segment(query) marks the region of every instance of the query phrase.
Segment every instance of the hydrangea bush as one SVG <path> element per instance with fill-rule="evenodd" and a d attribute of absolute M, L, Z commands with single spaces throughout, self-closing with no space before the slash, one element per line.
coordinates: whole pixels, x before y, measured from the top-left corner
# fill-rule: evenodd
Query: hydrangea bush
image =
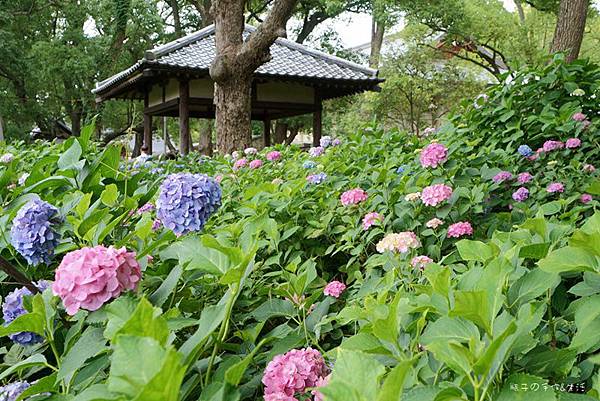
<path fill-rule="evenodd" d="M 27 387 L 27 396 L 60 400 L 132 400 L 159 401 L 234 400 L 337 401 L 386 399 L 496 401 L 538 397 L 542 401 L 588 401 L 599 398 L 598 339 L 598 251 L 595 247 L 600 231 L 597 131 L 599 105 L 593 96 L 597 67 L 587 64 L 564 65 L 560 61 L 522 74 L 511 83 L 493 87 L 473 105 L 472 100 L 432 137 L 421 138 L 369 125 L 340 139 L 325 138 L 313 152 L 280 145 L 267 149 L 248 148 L 230 156 L 209 158 L 193 153 L 176 161 L 153 157 L 139 163 L 121 160 L 119 145 L 99 149 L 90 141 L 91 128 L 59 145 L 7 145 L 0 153 L 16 155 L 2 169 L 0 193 L 4 214 L 0 226 L 6 236 L 2 245 L 4 319 L 1 325 L 4 391 L 14 398 Z M 27 204 L 35 198 L 52 206 L 24 221 L 23 227 L 42 227 L 57 234 L 52 241 L 53 258 L 33 266 L 26 263 L 19 244 L 42 243 L 39 231 L 16 244 L 8 234 Z M 52 289 L 41 293 L 22 289 L 23 284 L 53 279 Z M 16 185 L 26 171 L 25 185 Z"/>

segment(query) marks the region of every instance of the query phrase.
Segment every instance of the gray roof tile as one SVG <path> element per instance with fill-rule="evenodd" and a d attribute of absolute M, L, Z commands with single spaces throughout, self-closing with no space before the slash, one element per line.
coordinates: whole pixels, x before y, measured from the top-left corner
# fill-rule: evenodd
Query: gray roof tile
<path fill-rule="evenodd" d="M 307 47 L 286 39 L 278 38 L 271 47 L 271 60 L 258 68 L 255 74 L 285 77 L 299 77 L 320 80 L 338 80 L 362 82 L 369 81 L 379 82 L 377 71 L 360 65 Z M 146 52 L 145 57 L 129 68 L 97 84 L 94 93 L 102 92 L 125 79 L 142 68 L 167 67 L 187 68 L 207 72 L 215 56 L 215 50 L 214 25 Z M 247 37 L 255 28 L 247 25 L 243 36 Z"/>

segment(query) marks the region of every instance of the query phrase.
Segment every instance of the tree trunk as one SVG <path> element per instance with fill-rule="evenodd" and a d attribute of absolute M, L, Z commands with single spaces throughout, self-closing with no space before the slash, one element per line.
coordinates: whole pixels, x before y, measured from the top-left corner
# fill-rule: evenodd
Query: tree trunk
<path fill-rule="evenodd" d="M 270 59 L 269 50 L 276 38 L 285 34 L 286 22 L 290 17 L 298 0 L 275 0 L 266 18 L 256 30 L 248 36 L 247 40 L 243 41 L 245 0 L 213 0 L 213 10 L 215 22 L 215 38 L 216 54 L 210 68 L 210 75 L 215 83 L 215 94 L 217 141 L 219 151 L 226 153 L 251 145 L 251 84 L 254 71 Z"/>
<path fill-rule="evenodd" d="M 589 0 L 561 0 L 558 14 L 558 18 L 551 49 L 551 53 L 560 52 L 566 52 L 566 61 L 570 62 L 578 58 L 584 33 L 589 3 Z"/>
<path fill-rule="evenodd" d="M 79 136 L 81 132 L 81 126 L 82 114 L 80 109 L 79 111 L 77 107 L 72 111 L 71 116 L 71 125 L 72 125 L 71 129 L 72 135 L 77 136 Z"/>
<path fill-rule="evenodd" d="M 288 124 L 282 121 L 276 121 L 274 136 L 273 140 L 275 144 L 280 144 L 285 142 L 287 135 L 288 128 Z"/>
<path fill-rule="evenodd" d="M 4 134 L 4 125 L 2 116 L 0 114 L 0 142 L 4 142 L 5 139 Z"/>
<path fill-rule="evenodd" d="M 251 143 L 251 77 L 248 77 L 221 84 L 217 83 L 215 87 L 216 118 L 217 136 L 217 147 L 221 153 L 230 153 L 237 149 L 243 149 L 249 147 Z"/>
<path fill-rule="evenodd" d="M 174 25 L 175 34 L 177 38 L 181 38 L 183 36 L 183 32 L 181 22 L 178 0 L 169 0 L 168 3 L 172 10 Z"/>
<path fill-rule="evenodd" d="M 517 10 L 519 17 L 520 23 L 523 27 L 525 24 L 525 15 L 524 10 L 522 5 L 521 0 L 514 0 L 515 6 Z"/>
<path fill-rule="evenodd" d="M 290 128 L 290 132 L 289 136 L 285 139 L 285 143 L 286 145 L 290 145 L 293 142 L 297 135 L 299 131 L 299 127 L 298 126 L 294 126 Z"/>
<path fill-rule="evenodd" d="M 141 130 L 134 130 L 135 138 L 134 144 L 134 148 L 132 152 L 132 157 L 136 157 L 140 155 L 141 149 L 143 142 L 143 129 Z"/>
<path fill-rule="evenodd" d="M 204 155 L 212 157 L 213 153 L 212 130 L 213 126 L 212 121 L 208 120 L 209 121 L 203 121 L 201 125 L 200 133 L 199 152 Z"/>
<path fill-rule="evenodd" d="M 369 66 L 372 68 L 377 69 L 379 66 L 380 55 L 384 37 L 385 29 L 385 23 L 379 22 L 373 16 L 372 25 L 371 46 L 369 62 Z"/>

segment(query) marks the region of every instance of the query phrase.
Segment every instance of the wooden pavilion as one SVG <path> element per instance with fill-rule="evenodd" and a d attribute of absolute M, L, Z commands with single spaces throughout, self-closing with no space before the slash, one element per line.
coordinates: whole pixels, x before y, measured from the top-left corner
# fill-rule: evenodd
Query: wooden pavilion
<path fill-rule="evenodd" d="M 144 58 L 129 68 L 97 84 L 93 92 L 98 103 L 111 99 L 123 99 L 144 100 L 144 143 L 152 153 L 152 116 L 180 117 L 180 153 L 187 154 L 190 148 L 189 118 L 215 118 L 215 107 L 213 103 L 214 83 L 209 76 L 209 68 L 215 56 L 215 29 L 213 25 L 187 36 L 145 52 Z M 271 60 L 256 70 L 252 88 L 252 119 L 264 122 L 264 146 L 270 146 L 270 129 L 272 120 L 313 113 L 313 143 L 318 146 L 322 129 L 322 101 L 370 90 L 379 91 L 378 84 L 384 80 L 378 78 L 378 71 L 307 47 L 280 37 L 271 47 Z M 245 36 L 256 28 L 246 25 Z"/>

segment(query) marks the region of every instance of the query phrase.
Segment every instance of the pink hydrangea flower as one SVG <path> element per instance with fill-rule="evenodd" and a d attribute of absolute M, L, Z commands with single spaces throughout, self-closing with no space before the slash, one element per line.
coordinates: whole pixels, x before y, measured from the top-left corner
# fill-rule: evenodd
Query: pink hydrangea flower
<path fill-rule="evenodd" d="M 438 143 L 431 143 L 422 150 L 420 156 L 420 162 L 423 167 L 430 167 L 435 168 L 443 164 L 447 161 L 448 156 L 448 152 L 447 148 L 443 145 Z"/>
<path fill-rule="evenodd" d="M 272 151 L 266 154 L 266 159 L 269 161 L 276 161 L 280 159 L 281 159 L 281 152 L 277 151 Z"/>
<path fill-rule="evenodd" d="M 249 167 L 252 169 L 256 169 L 260 168 L 263 164 L 262 160 L 258 159 L 254 159 L 256 160 L 252 160 L 249 164 Z"/>
<path fill-rule="evenodd" d="M 506 171 L 502 171 L 500 172 L 494 176 L 492 180 L 496 183 L 500 183 L 509 180 L 511 180 L 513 176 L 512 175 L 510 172 Z"/>
<path fill-rule="evenodd" d="M 362 226 L 364 230 L 367 230 L 372 226 L 379 223 L 383 220 L 383 216 L 380 214 L 376 212 L 370 212 L 365 215 L 362 221 Z"/>
<path fill-rule="evenodd" d="M 413 268 L 418 268 L 422 270 L 426 267 L 427 264 L 433 263 L 433 260 L 427 256 L 423 255 L 422 255 L 414 257 L 411 261 L 411 264 Z"/>
<path fill-rule="evenodd" d="M 533 178 L 533 177 L 530 173 L 526 172 L 522 173 L 520 173 L 517 177 L 517 182 L 521 184 L 525 184 L 530 182 Z"/>
<path fill-rule="evenodd" d="M 572 118 L 574 121 L 578 121 L 581 122 L 586 120 L 586 115 L 580 112 L 573 114 Z"/>
<path fill-rule="evenodd" d="M 325 377 L 321 379 L 320 379 L 315 387 L 318 388 L 324 387 L 328 384 L 331 377 L 331 375 L 329 375 Z M 324 395 L 321 393 L 316 389 L 311 392 L 311 393 L 314 397 L 314 401 L 324 401 Z"/>
<path fill-rule="evenodd" d="M 108 301 L 119 296 L 123 291 L 136 289 L 141 277 L 141 269 L 135 257 L 135 252 L 129 252 L 124 248 L 117 249 L 111 246 L 109 248 L 99 245 L 93 248 L 87 247 L 67 253 L 55 272 L 55 280 L 52 286 L 53 293 L 61 298 L 68 314 L 73 316 L 80 308 L 91 311 L 95 311 Z"/>
<path fill-rule="evenodd" d="M 220 174 L 216 176 L 214 177 L 216 178 L 214 178 L 216 182 L 220 184 L 222 182 L 223 178 L 224 177 Z"/>
<path fill-rule="evenodd" d="M 580 199 L 582 203 L 586 204 L 592 201 L 593 200 L 593 196 L 589 194 L 586 193 L 581 195 Z"/>
<path fill-rule="evenodd" d="M 263 375 L 262 382 L 265 387 L 264 392 L 266 400 L 289 400 L 281 397 L 285 395 L 292 397 L 297 393 L 303 393 L 309 388 L 316 387 L 323 377 L 327 375 L 328 371 L 323 358 L 319 352 L 311 348 L 295 349 L 283 354 L 275 356 L 268 364 Z M 272 394 L 278 394 L 277 398 L 266 398 Z"/>
<path fill-rule="evenodd" d="M 565 144 L 566 148 L 572 149 L 580 147 L 582 142 L 581 141 L 579 138 L 568 138 Z"/>
<path fill-rule="evenodd" d="M 595 172 L 596 168 L 593 165 L 589 164 L 584 164 L 583 169 L 584 172 L 591 173 Z"/>
<path fill-rule="evenodd" d="M 552 193 L 560 192 L 560 193 L 564 192 L 564 186 L 562 183 L 556 182 L 552 182 L 554 183 L 549 184 L 546 190 L 547 192 Z"/>
<path fill-rule="evenodd" d="M 444 184 L 435 184 L 424 188 L 421 193 L 421 199 L 424 204 L 430 206 L 435 206 L 446 200 L 450 198 L 453 192 L 451 187 Z"/>
<path fill-rule="evenodd" d="M 333 281 L 329 283 L 328 283 L 324 289 L 324 295 L 329 296 L 331 296 L 335 298 L 339 298 L 339 296 L 343 293 L 346 288 L 345 284 L 339 281 Z"/>
<path fill-rule="evenodd" d="M 549 140 L 543 143 L 543 151 L 548 152 L 564 148 L 564 143 L 560 141 L 557 141 Z"/>
<path fill-rule="evenodd" d="M 469 222 L 459 222 L 449 225 L 447 235 L 452 238 L 458 238 L 462 236 L 469 235 L 473 235 L 473 228 Z"/>
<path fill-rule="evenodd" d="M 264 401 L 298 401 L 298 399 L 292 396 L 288 396 L 287 394 L 283 393 L 273 393 L 269 394 L 265 394 L 264 397 Z"/>
<path fill-rule="evenodd" d="M 356 204 L 360 203 L 366 200 L 368 196 L 367 192 L 360 188 L 354 188 L 343 193 L 340 198 L 342 205 L 345 206 Z"/>
<path fill-rule="evenodd" d="M 443 224 L 443 221 L 438 218 L 434 218 L 426 222 L 426 227 L 430 228 L 435 229 Z"/>
<path fill-rule="evenodd" d="M 411 249 L 417 248 L 421 246 L 420 242 L 414 232 L 401 232 L 399 233 L 392 233 L 385 236 L 376 246 L 376 248 L 379 253 L 383 253 L 387 251 L 403 253 L 407 252 Z"/>
<path fill-rule="evenodd" d="M 237 159 L 233 166 L 233 170 L 237 171 L 244 167 L 248 164 L 248 162 L 246 158 L 242 158 L 238 160 Z"/>
<path fill-rule="evenodd" d="M 152 228 L 153 231 L 157 231 L 162 227 L 162 223 L 160 219 L 159 220 L 158 218 L 153 221 Z"/>

